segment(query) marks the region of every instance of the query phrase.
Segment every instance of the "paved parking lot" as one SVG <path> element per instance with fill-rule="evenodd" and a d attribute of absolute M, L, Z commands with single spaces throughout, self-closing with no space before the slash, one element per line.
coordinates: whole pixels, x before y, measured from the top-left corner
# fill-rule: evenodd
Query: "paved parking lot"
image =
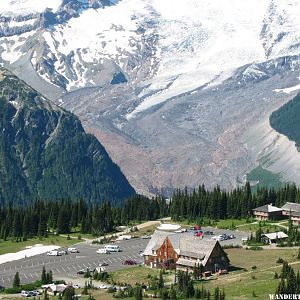
<path fill-rule="evenodd" d="M 236 237 L 235 238 L 222 241 L 218 242 L 223 246 L 224 245 L 241 245 L 243 244 L 242 239 L 250 236 L 250 234 L 249 232 L 245 232 L 233 230 L 215 229 L 217 228 L 209 227 L 202 227 L 201 231 L 202 230 L 204 232 L 209 231 L 213 232 L 216 236 L 223 234 L 229 235 L 233 235 Z M 210 238 L 214 235 L 204 235 L 204 239 L 212 239 Z"/>
<path fill-rule="evenodd" d="M 47 256 L 46 254 L 42 254 L 24 259 L 3 264 L 0 265 L 0 285 L 11 287 L 12 285 L 13 277 L 17 271 L 20 275 L 21 283 L 27 283 L 40 279 L 43 266 L 45 266 L 46 270 L 52 270 L 53 274 L 55 278 L 60 277 L 73 279 L 78 278 L 77 271 L 89 267 L 95 267 L 99 265 L 99 263 L 106 262 L 110 265 L 105 268 L 109 271 L 117 270 L 128 266 L 121 265 L 127 259 L 133 259 L 138 261 L 142 261 L 142 257 L 139 255 L 139 251 L 143 251 L 149 240 L 144 240 L 139 238 L 126 241 L 119 242 L 122 252 L 107 254 L 97 254 L 96 250 L 103 247 L 105 245 L 94 245 L 82 243 L 78 244 L 75 247 L 81 252 L 59 256 Z"/>
<path fill-rule="evenodd" d="M 13 278 L 16 272 L 19 272 L 22 284 L 32 282 L 40 278 L 43 266 L 45 266 L 46 270 L 52 270 L 53 274 L 55 278 L 67 278 L 71 280 L 83 276 L 77 275 L 77 271 L 88 268 L 88 267 L 93 268 L 99 265 L 99 263 L 106 262 L 110 265 L 106 267 L 108 272 L 130 267 L 122 265 L 122 262 L 128 259 L 133 259 L 141 262 L 143 259 L 139 254 L 139 252 L 144 250 L 149 240 L 145 239 L 137 238 L 129 240 L 118 242 L 118 244 L 122 250 L 122 252 L 107 254 L 97 254 L 96 250 L 105 246 L 103 245 L 93 245 L 86 243 L 80 243 L 75 246 L 80 252 L 80 253 L 57 256 L 47 256 L 46 254 L 42 254 L 24 259 L 3 264 L 0 265 L 0 285 L 11 287 L 12 285 Z M 228 235 L 232 234 L 236 237 L 234 239 L 226 240 L 220 242 L 221 245 L 242 245 L 242 238 L 246 237 L 250 234 L 244 232 L 229 230 L 217 229 L 210 227 L 203 227 L 202 231 L 211 231 L 216 235 L 224 234 L 225 232 Z M 194 231 L 189 231 L 181 234 L 192 235 Z M 212 235 L 205 235 L 203 239 L 211 239 Z"/>

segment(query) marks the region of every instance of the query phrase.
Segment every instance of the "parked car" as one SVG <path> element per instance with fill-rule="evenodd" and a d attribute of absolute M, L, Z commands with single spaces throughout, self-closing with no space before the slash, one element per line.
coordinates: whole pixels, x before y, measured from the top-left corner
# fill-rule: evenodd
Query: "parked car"
<path fill-rule="evenodd" d="M 34 297 L 39 295 L 39 292 L 37 291 L 21 291 L 21 296 L 24 297 Z"/>
<path fill-rule="evenodd" d="M 218 241 L 222 241 L 225 240 L 224 236 L 220 235 L 218 236 L 213 236 L 211 239 Z"/>
<path fill-rule="evenodd" d="M 77 284 L 73 284 L 72 286 L 76 289 L 79 289 L 81 287 Z"/>
<path fill-rule="evenodd" d="M 79 250 L 76 248 L 70 247 L 72 248 L 68 248 L 68 252 L 73 253 L 79 253 Z"/>
<path fill-rule="evenodd" d="M 196 237 L 203 237 L 203 232 L 201 231 L 197 232 L 193 235 Z"/>
<path fill-rule="evenodd" d="M 103 263 L 99 263 L 100 268 L 101 267 L 104 266 L 108 266 L 109 264 L 105 262 L 101 262 Z"/>
<path fill-rule="evenodd" d="M 30 291 L 36 294 L 36 296 L 41 295 L 42 295 L 42 292 L 38 290 L 32 290 L 34 291 Z"/>
<path fill-rule="evenodd" d="M 87 269 L 82 269 L 78 271 L 77 270 L 77 275 L 82 275 L 86 273 L 88 271 L 93 273 L 94 271 L 95 273 L 95 268 L 91 269 L 92 268 L 85 268 Z"/>
<path fill-rule="evenodd" d="M 235 237 L 232 233 L 230 236 L 231 239 L 234 239 Z"/>
<path fill-rule="evenodd" d="M 108 289 L 109 286 L 106 284 L 100 284 L 99 287 L 101 289 Z"/>
<path fill-rule="evenodd" d="M 129 260 L 125 260 L 122 264 L 125 265 L 137 265 L 138 263 L 138 262 L 132 259 L 127 259 Z"/>
<path fill-rule="evenodd" d="M 47 256 L 61 256 L 61 253 L 59 251 L 53 250 L 54 251 L 49 251 L 47 252 Z"/>
<path fill-rule="evenodd" d="M 211 231 L 205 231 L 204 234 L 207 235 L 213 235 L 215 234 Z"/>
<path fill-rule="evenodd" d="M 140 238 L 145 239 L 150 239 L 152 237 L 149 235 L 144 235 Z"/>
<path fill-rule="evenodd" d="M 24 297 L 31 297 L 28 291 L 21 291 L 21 296 Z"/>

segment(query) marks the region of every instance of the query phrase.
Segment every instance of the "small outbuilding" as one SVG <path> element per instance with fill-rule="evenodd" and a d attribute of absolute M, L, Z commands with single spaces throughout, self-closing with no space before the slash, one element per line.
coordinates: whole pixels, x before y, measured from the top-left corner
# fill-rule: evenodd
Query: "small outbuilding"
<path fill-rule="evenodd" d="M 275 244 L 279 242 L 284 241 L 288 238 L 288 235 L 285 233 L 281 231 L 279 232 L 277 232 L 265 234 L 262 235 L 262 240 L 267 243 L 270 244 Z"/>

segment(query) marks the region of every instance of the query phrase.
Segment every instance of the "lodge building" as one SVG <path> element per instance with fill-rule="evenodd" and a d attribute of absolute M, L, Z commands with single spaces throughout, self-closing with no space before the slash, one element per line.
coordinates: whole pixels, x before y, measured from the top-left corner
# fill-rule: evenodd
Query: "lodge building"
<path fill-rule="evenodd" d="M 217 272 L 220 270 L 228 270 L 229 266 L 229 260 L 226 253 L 224 251 L 218 241 L 213 240 L 201 239 L 200 238 L 183 234 L 177 234 L 156 230 L 143 253 L 145 265 L 146 265 L 152 268 L 171 269 L 178 269 L 192 272 L 196 264 L 202 264 L 205 271 L 209 271 L 213 273 Z"/>
<path fill-rule="evenodd" d="M 290 217 L 294 225 L 300 225 L 300 204 L 298 203 L 286 202 L 281 208 L 274 206 L 271 204 L 269 204 L 253 209 L 253 214 L 256 218 L 258 220 L 273 220 L 282 219 Z"/>

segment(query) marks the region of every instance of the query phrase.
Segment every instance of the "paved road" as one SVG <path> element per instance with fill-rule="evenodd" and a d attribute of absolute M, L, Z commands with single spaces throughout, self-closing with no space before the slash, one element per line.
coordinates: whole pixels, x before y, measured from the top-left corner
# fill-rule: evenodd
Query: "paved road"
<path fill-rule="evenodd" d="M 142 262 L 142 258 L 139 254 L 139 251 L 144 250 L 148 240 L 144 240 L 139 238 L 126 241 L 122 241 L 118 243 L 123 252 L 107 254 L 97 254 L 96 250 L 103 247 L 103 245 L 93 245 L 86 243 L 77 244 L 76 247 L 80 252 L 80 253 L 57 256 L 47 256 L 46 254 L 42 254 L 24 259 L 3 264 L 0 265 L 0 285 L 8 287 L 12 286 L 13 277 L 17 271 L 20 275 L 21 283 L 27 283 L 40 279 L 43 266 L 45 266 L 46 270 L 52 270 L 54 277 L 59 277 L 78 278 L 77 271 L 89 267 L 96 267 L 102 262 L 106 262 L 110 265 L 106 267 L 108 271 L 114 271 L 128 266 L 122 265 L 122 262 L 127 259 L 134 259 Z"/>
<path fill-rule="evenodd" d="M 96 250 L 103 247 L 103 245 L 92 245 L 87 242 L 85 242 L 75 245 L 81 253 L 58 256 L 49 256 L 43 254 L 16 261 L 6 263 L 0 265 L 0 285 L 11 287 L 12 285 L 13 278 L 16 272 L 19 272 L 22 283 L 32 282 L 40 278 L 43 265 L 47 270 L 52 270 L 53 274 L 55 278 L 69 278 L 70 280 L 78 278 L 77 271 L 89 267 L 96 267 L 102 262 L 106 262 L 110 265 L 106 267 L 109 272 L 121 269 L 128 266 L 122 265 L 122 262 L 127 259 L 134 259 L 141 262 L 143 258 L 139 255 L 139 251 L 143 251 L 149 240 L 145 240 L 140 238 L 131 239 L 132 240 L 118 242 L 122 251 L 118 253 L 104 254 L 97 254 Z M 223 233 L 235 235 L 236 238 L 219 242 L 222 245 L 227 245 L 231 244 L 236 245 L 242 245 L 242 237 L 246 237 L 250 234 L 244 232 L 229 230 L 217 229 L 210 227 L 203 227 L 202 231 L 212 231 L 215 235 L 219 235 Z M 180 234 L 193 235 L 192 231 Z M 212 236 L 204 236 L 204 239 L 211 239 Z"/>

